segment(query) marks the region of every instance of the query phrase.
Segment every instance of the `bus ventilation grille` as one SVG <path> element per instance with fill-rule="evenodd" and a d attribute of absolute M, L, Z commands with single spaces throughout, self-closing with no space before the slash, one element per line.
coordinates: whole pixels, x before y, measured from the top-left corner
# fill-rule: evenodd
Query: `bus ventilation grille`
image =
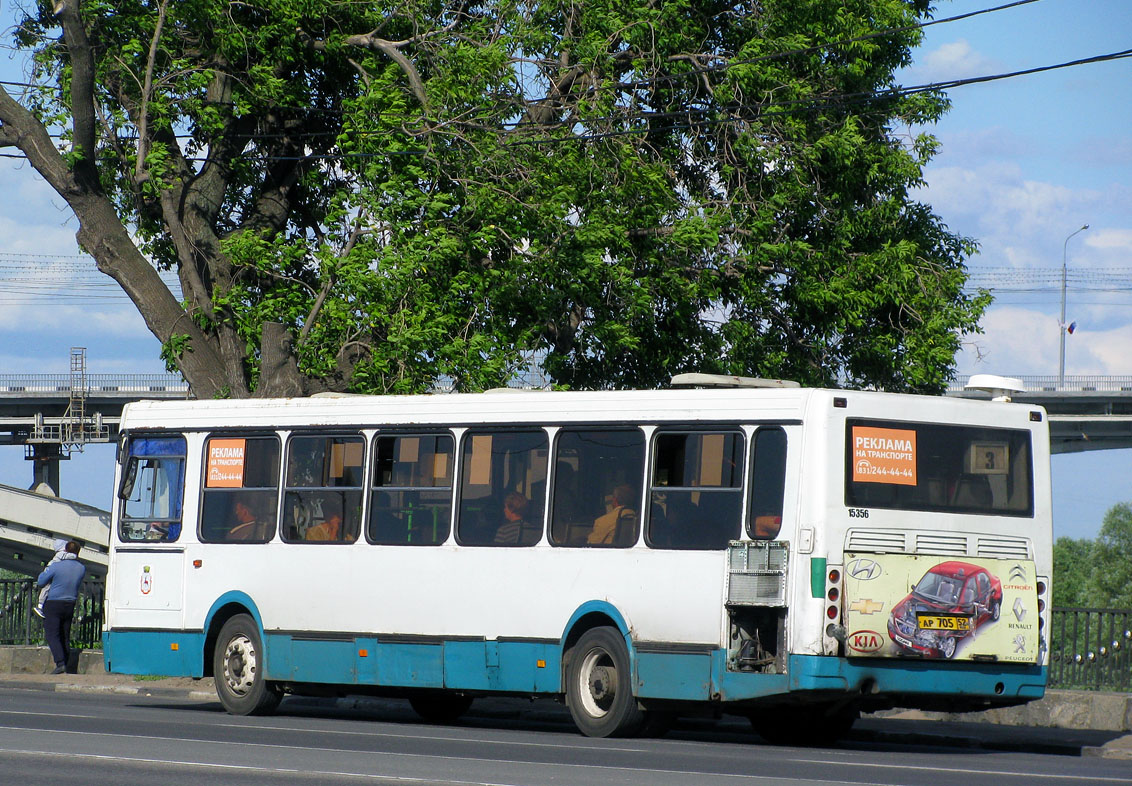
<path fill-rule="evenodd" d="M 781 607 L 786 605 L 787 543 L 780 541 L 732 541 L 728 549 L 727 602 L 728 606 L 762 606 Z"/>
<path fill-rule="evenodd" d="M 847 535 L 845 548 L 846 552 L 903 553 L 946 556 L 968 556 L 1001 559 L 1032 559 L 1030 544 L 1028 539 L 1005 536 L 983 535 L 969 535 L 961 533 L 918 532 L 905 533 L 892 530 L 872 530 L 852 529 Z"/>

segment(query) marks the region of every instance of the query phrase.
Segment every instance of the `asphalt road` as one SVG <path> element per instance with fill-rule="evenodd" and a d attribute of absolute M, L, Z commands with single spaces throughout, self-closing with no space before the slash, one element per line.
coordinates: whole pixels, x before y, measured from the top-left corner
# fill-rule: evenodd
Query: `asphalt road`
<path fill-rule="evenodd" d="M 580 737 L 557 705 L 494 700 L 474 709 L 459 726 L 423 725 L 402 701 L 344 703 L 288 698 L 274 717 L 250 718 L 228 716 L 216 702 L 105 693 L 60 693 L 0 686 L 0 783 L 26 786 L 196 784 L 254 785 L 283 784 L 357 785 L 491 784 L 501 786 L 669 786 L 736 786 L 746 784 L 965 784 L 1050 784 L 1132 784 L 1132 762 L 1045 753 L 1011 752 L 861 739 L 859 735 L 837 747 L 812 749 L 770 746 L 748 731 L 745 722 L 684 722 L 662 739 L 597 740 Z"/>

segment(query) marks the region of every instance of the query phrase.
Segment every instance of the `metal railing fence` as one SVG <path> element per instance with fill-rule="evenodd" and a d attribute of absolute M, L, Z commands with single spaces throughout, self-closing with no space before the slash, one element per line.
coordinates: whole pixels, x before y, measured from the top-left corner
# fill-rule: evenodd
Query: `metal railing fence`
<path fill-rule="evenodd" d="M 1052 627 L 1050 639 L 1049 684 L 1050 688 L 1096 690 L 1127 692 L 1132 688 L 1132 609 L 1059 608 L 1052 610 Z"/>
<path fill-rule="evenodd" d="M 0 645 L 44 645 L 43 627 L 39 618 L 33 611 L 38 599 L 39 593 L 34 579 L 0 579 Z M 84 582 L 76 608 L 71 631 L 71 647 L 78 649 L 100 648 L 103 613 L 104 585 L 101 579 L 92 579 Z"/>
<path fill-rule="evenodd" d="M 87 393 L 110 392 L 183 392 L 188 393 L 188 384 L 180 374 L 86 374 L 84 378 Z M 0 375 L 0 393 L 47 393 L 68 392 L 72 389 L 73 379 L 69 373 L 41 374 L 6 373 Z"/>
<path fill-rule="evenodd" d="M 1124 393 L 1132 391 L 1132 376 L 1068 375 L 1062 378 L 1057 375 L 1022 375 L 1014 377 L 1020 380 L 1027 392 L 1104 393 Z M 970 377 L 969 375 L 960 375 L 948 386 L 948 391 L 954 393 L 962 392 Z"/>

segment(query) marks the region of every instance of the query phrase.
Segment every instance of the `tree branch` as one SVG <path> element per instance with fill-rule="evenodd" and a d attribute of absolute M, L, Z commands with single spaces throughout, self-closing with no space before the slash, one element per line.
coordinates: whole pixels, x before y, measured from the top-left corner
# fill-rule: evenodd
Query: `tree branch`
<path fill-rule="evenodd" d="M 399 49 L 419 39 L 414 38 L 396 42 L 381 38 L 374 31 L 366 34 L 348 36 L 344 41 L 347 45 L 376 50 L 382 52 L 399 66 L 405 74 L 409 82 L 410 89 L 425 112 L 429 114 L 429 105 L 423 82 L 417 69 L 413 64 Z"/>
<path fill-rule="evenodd" d="M 152 91 L 153 75 L 158 44 L 165 21 L 166 11 L 166 2 L 162 0 L 158 10 L 158 16 L 147 59 L 140 106 L 138 113 L 138 142 L 134 176 L 135 182 L 140 183 L 148 179 L 148 174 L 145 170 L 145 160 L 149 151 L 148 124 L 148 105 Z"/>
<path fill-rule="evenodd" d="M 81 173 L 85 185 L 90 188 L 97 188 L 98 179 L 95 166 L 97 121 L 94 109 L 94 91 L 95 69 L 93 49 L 87 36 L 79 10 L 79 0 L 61 0 L 57 7 L 57 14 L 63 28 L 64 38 L 71 64 L 71 106 L 75 151 L 82 156 L 74 168 Z"/>

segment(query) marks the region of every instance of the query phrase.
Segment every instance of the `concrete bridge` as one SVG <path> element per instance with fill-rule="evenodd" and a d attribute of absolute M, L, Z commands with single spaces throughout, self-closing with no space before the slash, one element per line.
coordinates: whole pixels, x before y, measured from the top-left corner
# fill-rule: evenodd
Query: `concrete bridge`
<path fill-rule="evenodd" d="M 1025 389 L 1011 398 L 1015 402 L 1036 404 L 1046 408 L 1050 428 L 1052 452 L 1056 454 L 1096 450 L 1132 448 L 1132 376 L 1068 376 L 1061 380 L 1055 376 L 1017 376 Z M 946 395 L 974 398 L 989 398 L 990 394 L 965 390 L 969 377 L 958 377 Z"/>

